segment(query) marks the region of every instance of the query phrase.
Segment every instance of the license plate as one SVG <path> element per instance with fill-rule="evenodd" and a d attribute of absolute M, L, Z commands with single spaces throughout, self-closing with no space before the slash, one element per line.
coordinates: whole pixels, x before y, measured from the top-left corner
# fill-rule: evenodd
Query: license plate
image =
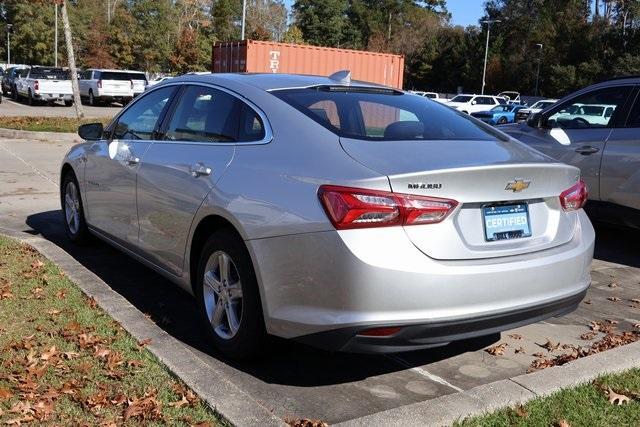
<path fill-rule="evenodd" d="M 483 216 L 485 235 L 486 241 L 494 241 L 514 239 L 528 237 L 532 235 L 530 226 L 528 208 L 527 204 L 515 204 L 513 205 L 499 205 L 483 207 Z"/>

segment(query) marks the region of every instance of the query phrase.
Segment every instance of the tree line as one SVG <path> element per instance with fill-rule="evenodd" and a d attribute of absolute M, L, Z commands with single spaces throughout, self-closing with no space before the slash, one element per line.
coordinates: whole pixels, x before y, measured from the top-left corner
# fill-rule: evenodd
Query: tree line
<path fill-rule="evenodd" d="M 487 91 L 515 90 L 533 94 L 538 64 L 540 68 L 540 93 L 545 96 L 560 96 L 575 89 L 612 76 L 640 73 L 640 0 L 490 0 L 484 2 L 484 15 L 477 24 L 465 28 L 453 25 L 445 0 L 295 0 L 289 12 L 282 0 L 247 0 L 245 33 L 247 38 L 396 53 L 405 55 L 405 88 L 451 92 L 459 88 L 471 92 L 480 91 L 487 27 L 479 22 L 490 19 L 501 21 L 492 24 L 487 69 Z M 150 72 L 179 73 L 210 70 L 212 42 L 241 39 L 242 0 L 68 0 L 68 8 L 79 66 L 138 69 Z M 13 23 L 12 46 L 12 63 L 53 64 L 54 8 L 50 1 L 4 0 L 0 5 L 0 29 L 6 38 L 6 24 Z M 65 50 L 62 42 L 58 51 L 62 65 L 65 60 Z M 0 58 L 6 58 L 6 39 L 0 51 Z"/>

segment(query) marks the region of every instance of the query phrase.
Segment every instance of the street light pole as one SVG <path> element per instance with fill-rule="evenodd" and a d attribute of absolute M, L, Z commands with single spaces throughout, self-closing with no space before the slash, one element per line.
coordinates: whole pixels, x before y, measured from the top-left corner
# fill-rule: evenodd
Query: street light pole
<path fill-rule="evenodd" d="M 241 32 L 241 40 L 244 40 L 245 38 L 245 31 L 246 11 L 246 0 L 243 0 L 242 7 L 242 13 Z"/>
<path fill-rule="evenodd" d="M 490 25 L 493 23 L 498 23 L 502 20 L 494 20 L 488 19 L 490 20 L 485 20 L 480 22 L 487 25 L 487 34 L 485 50 L 484 64 L 483 73 L 482 83 L 481 94 L 484 94 L 484 91 L 486 83 L 486 72 L 488 56 L 489 41 L 490 35 Z"/>
<path fill-rule="evenodd" d="M 13 25 L 11 24 L 7 24 L 7 65 L 8 67 L 11 62 L 10 47 L 10 34 L 12 33 L 12 29 Z"/>
<path fill-rule="evenodd" d="M 58 65 L 58 5 L 56 2 L 54 5 L 55 17 L 55 21 L 54 19 L 55 24 L 54 45 L 54 66 L 57 67 Z"/>
<path fill-rule="evenodd" d="M 536 82 L 535 87 L 534 96 L 538 96 L 539 80 L 541 64 L 541 60 L 543 44 L 539 43 L 535 44 L 539 49 L 538 61 L 536 78 Z"/>

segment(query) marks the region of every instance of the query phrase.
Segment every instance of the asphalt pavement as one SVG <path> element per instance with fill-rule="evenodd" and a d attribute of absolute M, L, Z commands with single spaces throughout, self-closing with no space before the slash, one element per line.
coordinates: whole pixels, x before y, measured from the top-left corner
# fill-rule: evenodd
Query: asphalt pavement
<path fill-rule="evenodd" d="M 76 110 L 75 106 L 66 107 L 63 103 L 57 103 L 52 106 L 46 105 L 38 105 L 30 106 L 22 102 L 17 102 L 7 97 L 3 97 L 0 107 L 0 116 L 58 117 L 76 118 Z M 86 118 L 112 117 L 120 111 L 121 107 L 119 104 L 112 104 L 111 106 L 91 107 L 93 106 L 83 105 L 84 113 Z"/>
<path fill-rule="evenodd" d="M 587 345 L 602 335 L 588 341 L 580 338 L 589 328 L 591 321 L 617 321 L 618 330 L 631 330 L 640 320 L 640 307 L 629 300 L 640 297 L 640 256 L 637 244 L 640 233 L 597 226 L 596 259 L 592 268 L 593 283 L 586 298 L 577 311 L 564 317 L 547 320 L 498 335 L 459 342 L 440 348 L 388 356 L 374 356 L 331 353 L 276 338 L 265 348 L 263 360 L 243 363 L 224 361 L 207 347 L 196 316 L 195 303 L 189 295 L 139 263 L 100 241 L 82 249 L 71 245 L 64 236 L 58 194 L 58 169 L 65 152 L 72 146 L 68 143 L 0 139 L 0 226 L 43 236 L 61 247 L 174 337 L 187 344 L 202 361 L 282 419 L 302 417 L 337 423 L 398 407 L 435 398 L 525 373 L 535 359 L 534 352 L 548 356 L 564 353 L 563 344 Z M 507 344 L 502 355 L 491 355 L 485 349 L 503 343 Z M 548 340 L 561 345 L 551 352 L 542 347 Z M 74 108 L 54 107 L 69 110 Z"/>

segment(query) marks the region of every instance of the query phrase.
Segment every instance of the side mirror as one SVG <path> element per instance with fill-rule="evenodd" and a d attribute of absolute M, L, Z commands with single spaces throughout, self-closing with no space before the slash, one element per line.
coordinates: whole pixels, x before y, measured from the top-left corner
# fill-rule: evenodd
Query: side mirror
<path fill-rule="evenodd" d="M 103 134 L 103 123 L 90 123 L 88 124 L 84 124 L 78 127 L 78 134 L 82 139 L 91 141 L 94 140 L 98 140 L 102 138 Z"/>
<path fill-rule="evenodd" d="M 472 100 L 471 103 L 471 105 L 476 105 L 477 103 L 477 101 L 476 100 Z"/>

